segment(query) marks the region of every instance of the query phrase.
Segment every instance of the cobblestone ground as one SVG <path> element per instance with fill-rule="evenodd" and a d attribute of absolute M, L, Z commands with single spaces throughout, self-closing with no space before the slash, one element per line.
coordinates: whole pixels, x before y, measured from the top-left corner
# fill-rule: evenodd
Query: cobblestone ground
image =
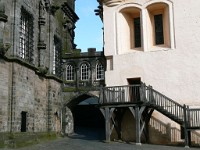
<path fill-rule="evenodd" d="M 135 145 L 134 143 L 130 143 L 116 142 L 105 143 L 101 140 L 98 140 L 102 138 L 102 134 L 100 134 L 97 132 L 88 132 L 86 129 L 85 131 L 78 134 L 75 134 L 70 137 L 60 138 L 54 141 L 49 142 L 36 145 L 28 147 L 26 147 L 18 149 L 16 150 L 179 150 L 186 149 L 183 147 L 161 146 L 155 145 L 142 144 L 141 146 Z M 190 148 L 190 150 L 195 150 L 200 149 L 200 148 Z M 6 150 L 12 150 L 10 149 L 3 149 Z"/>

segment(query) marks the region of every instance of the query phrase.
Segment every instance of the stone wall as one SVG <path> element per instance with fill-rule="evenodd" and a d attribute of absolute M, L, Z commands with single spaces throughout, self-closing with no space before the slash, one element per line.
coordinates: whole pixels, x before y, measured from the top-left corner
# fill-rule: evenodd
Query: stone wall
<path fill-rule="evenodd" d="M 13 132 L 20 132 L 22 128 L 22 124 L 24 121 L 24 130 L 29 132 L 60 131 L 61 125 L 61 115 L 62 91 L 61 87 L 62 83 L 61 74 L 61 56 L 63 49 L 70 51 L 74 50 L 74 33 L 75 23 L 78 19 L 78 17 L 74 12 L 74 6 L 69 11 L 69 4 L 74 5 L 74 0 L 67 1 L 63 0 L 55 0 L 51 1 L 39 0 L 24 0 L 14 1 L 0 0 L 0 132 L 12 131 Z M 66 21 L 71 21 L 72 29 L 65 25 Z M 34 18 L 30 21 L 26 20 L 26 24 L 22 22 L 29 17 Z M 24 31 L 23 29 L 28 27 L 28 30 Z M 66 42 L 69 37 L 70 41 Z"/>
<path fill-rule="evenodd" d="M 8 130 L 8 117 L 9 109 L 8 105 L 9 101 L 9 63 L 5 61 L 2 59 L 0 59 L 0 132 L 4 132 Z"/>
<path fill-rule="evenodd" d="M 9 131 L 8 127 L 12 128 L 12 132 L 20 132 L 21 130 L 22 112 L 26 112 L 26 130 L 29 132 L 33 131 L 36 132 L 43 132 L 48 130 L 55 131 L 60 131 L 60 127 L 56 121 L 56 117 L 60 123 L 61 109 L 61 83 L 52 79 L 48 79 L 37 75 L 34 70 L 31 69 L 17 63 L 9 63 L 1 59 L 1 64 L 0 62 L 1 70 L 0 75 L 1 79 L 0 90 L 1 88 L 0 96 L 0 100 L 1 104 L 0 111 L 1 131 Z M 10 121 L 12 121 L 12 126 L 10 126 Z M 8 110 L 12 107 L 12 111 Z M 4 63 L 2 66 L 2 61 Z"/>

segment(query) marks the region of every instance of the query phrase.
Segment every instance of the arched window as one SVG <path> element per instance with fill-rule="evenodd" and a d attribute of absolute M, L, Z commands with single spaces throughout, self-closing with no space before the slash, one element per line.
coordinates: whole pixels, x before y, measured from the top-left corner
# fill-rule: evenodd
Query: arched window
<path fill-rule="evenodd" d="M 85 63 L 84 62 L 81 66 L 81 80 L 88 80 L 89 78 L 89 65 Z"/>
<path fill-rule="evenodd" d="M 66 67 L 66 80 L 71 81 L 75 80 L 74 79 L 74 66 L 70 64 L 69 63 Z"/>
<path fill-rule="evenodd" d="M 148 30 L 149 36 L 148 34 L 149 40 L 149 44 L 147 45 L 151 46 L 148 48 L 155 47 L 169 47 L 173 48 L 173 41 L 170 37 L 173 35 L 171 26 L 172 20 L 172 19 L 170 16 L 170 5 L 169 5 L 165 3 L 153 3 L 147 7 L 147 12 L 148 12 L 147 16 L 148 16 L 147 18 L 148 28 L 149 26 Z M 171 28 L 171 32 L 170 29 L 170 27 Z"/>
<path fill-rule="evenodd" d="M 124 51 L 119 53 L 123 53 L 127 50 L 142 50 L 143 48 L 141 29 L 142 24 L 141 21 L 141 9 L 133 6 L 129 6 L 129 7 L 124 8 L 120 10 L 119 17 L 120 22 L 118 23 L 120 24 L 118 28 L 119 28 L 119 46 L 124 48 L 122 49 L 126 50 Z M 123 39 L 123 40 L 120 39 L 124 38 Z"/>
<path fill-rule="evenodd" d="M 97 80 L 101 80 L 104 79 L 104 68 L 102 64 L 103 63 L 97 62 L 96 67 L 96 78 Z"/>

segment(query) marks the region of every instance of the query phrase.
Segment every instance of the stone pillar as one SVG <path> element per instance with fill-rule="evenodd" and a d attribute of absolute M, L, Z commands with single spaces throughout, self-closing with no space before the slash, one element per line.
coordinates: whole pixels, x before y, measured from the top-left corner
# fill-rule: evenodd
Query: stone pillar
<path fill-rule="evenodd" d="M 92 59 L 90 63 L 91 64 L 90 71 L 91 75 L 90 76 L 90 86 L 94 86 L 94 82 L 96 79 L 96 60 L 94 59 Z"/>
<path fill-rule="evenodd" d="M 65 128 L 63 129 L 65 129 L 64 133 L 67 135 L 72 134 L 74 131 L 74 121 L 73 116 L 71 111 L 67 106 L 66 108 L 65 112 L 66 111 L 64 115 L 65 119 L 64 126 L 65 124 Z"/>

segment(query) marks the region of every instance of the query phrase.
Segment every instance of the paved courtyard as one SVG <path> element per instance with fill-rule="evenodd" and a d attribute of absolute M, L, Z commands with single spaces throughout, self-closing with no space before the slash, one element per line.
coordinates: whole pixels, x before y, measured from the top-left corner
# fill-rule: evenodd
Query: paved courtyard
<path fill-rule="evenodd" d="M 34 145 L 35 146 L 26 147 L 18 149 L 16 150 L 179 150 L 186 149 L 183 147 L 161 146 L 155 145 L 142 144 L 141 146 L 139 146 L 134 144 L 134 143 L 114 142 L 106 143 L 101 140 L 103 135 L 101 133 L 103 132 L 88 132 L 88 130 L 83 130 L 85 131 L 80 132 L 77 134 L 72 135 L 71 137 L 60 138 L 54 141 L 52 141 L 40 144 Z M 195 150 L 200 149 L 200 148 L 190 148 L 191 150 Z M 12 150 L 10 149 L 3 149 L 6 150 Z"/>

